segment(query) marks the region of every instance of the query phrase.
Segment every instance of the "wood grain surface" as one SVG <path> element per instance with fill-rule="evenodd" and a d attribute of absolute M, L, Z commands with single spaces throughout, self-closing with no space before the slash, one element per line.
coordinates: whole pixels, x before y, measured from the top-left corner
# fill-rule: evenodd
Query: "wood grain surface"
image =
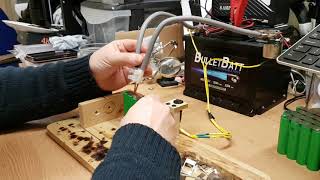
<path fill-rule="evenodd" d="M 100 98 L 80 103 L 79 106 L 80 117 L 65 120 L 53 123 L 47 126 L 48 135 L 76 159 L 92 173 L 102 161 L 105 155 L 104 153 L 110 149 L 113 136 L 119 126 L 120 121 L 122 117 L 114 116 L 112 115 L 122 113 L 123 115 L 123 110 L 119 111 L 119 106 L 123 106 L 123 99 L 119 98 L 122 93 L 117 93 L 106 97 Z M 224 154 L 223 152 L 203 143 L 189 138 L 182 134 L 180 134 L 175 145 L 180 153 L 182 158 L 191 156 L 195 160 L 208 165 L 222 169 L 237 179 L 254 180 L 270 180 L 269 176 L 255 168 Z M 174 99 L 164 103 L 169 106 L 176 121 L 180 122 L 180 111 L 187 108 L 188 104 L 184 102 L 180 104 L 176 104 Z M 84 125 L 90 125 L 91 126 L 82 126 Z M 101 113 L 94 113 L 98 111 Z"/>
<path fill-rule="evenodd" d="M 287 179 L 294 180 L 316 180 L 320 179 L 320 173 L 310 171 L 283 156 L 278 155 L 276 151 L 280 117 L 283 111 L 283 104 L 280 104 L 262 115 L 251 118 L 216 106 L 212 106 L 212 110 L 221 125 L 225 128 L 232 132 L 233 139 L 231 144 L 223 140 L 209 140 L 211 139 L 198 140 L 205 144 L 219 149 L 225 154 L 252 166 L 270 175 L 272 179 L 279 180 Z M 34 180 L 43 179 L 53 180 L 58 179 L 66 179 L 89 180 L 91 177 L 91 173 L 50 138 L 46 132 L 45 126 L 40 126 L 36 124 L 25 129 L 8 132 L 3 133 L 0 137 L 0 179 L 15 179 L 19 180 L 32 179 Z M 208 120 L 205 111 L 205 103 L 183 95 L 183 87 L 170 89 L 166 88 L 161 88 L 157 85 L 141 85 L 138 91 L 142 94 L 156 94 L 160 95 L 163 102 L 176 98 L 183 99 L 189 104 L 189 108 L 184 111 L 181 126 L 192 133 L 214 131 L 214 129 Z M 125 89 L 131 89 L 134 87 L 126 87 Z"/>

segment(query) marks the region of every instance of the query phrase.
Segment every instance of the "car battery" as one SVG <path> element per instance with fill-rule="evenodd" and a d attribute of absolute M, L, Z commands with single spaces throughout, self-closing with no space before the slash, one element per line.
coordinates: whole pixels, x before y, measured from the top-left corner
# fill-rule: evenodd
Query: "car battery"
<path fill-rule="evenodd" d="M 277 64 L 275 60 L 263 58 L 263 49 L 264 43 L 253 41 L 248 41 L 230 40 L 220 37 L 212 38 L 200 36 L 194 36 L 194 40 L 201 55 L 197 54 L 192 43 L 190 36 L 185 36 L 185 87 L 184 94 L 191 97 L 204 101 L 206 101 L 206 96 L 201 58 L 206 62 L 211 58 L 219 58 L 226 61 L 212 61 L 208 64 L 207 69 L 210 97 L 210 102 L 221 107 L 252 117 L 257 114 L 261 114 L 286 99 L 289 79 L 290 75 L 290 68 Z M 243 68 L 230 63 L 224 62 L 227 61 L 247 65 L 254 65 L 262 63 L 261 67 L 251 68 Z"/>

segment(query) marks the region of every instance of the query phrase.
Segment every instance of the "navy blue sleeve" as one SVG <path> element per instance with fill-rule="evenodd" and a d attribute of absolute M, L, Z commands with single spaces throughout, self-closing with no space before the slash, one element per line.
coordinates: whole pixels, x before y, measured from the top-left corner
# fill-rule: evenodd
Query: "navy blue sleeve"
<path fill-rule="evenodd" d="M 181 160 L 178 152 L 173 146 L 152 129 L 142 125 L 136 124 L 129 124 L 119 129 L 114 136 L 111 148 L 108 152 L 104 160 L 95 171 L 92 179 L 95 180 L 159 180 L 179 180 L 180 178 Z"/>
<path fill-rule="evenodd" d="M 40 67 L 34 67 L 22 68 L 12 67 L 0 68 L 0 128 L 6 128 L 24 123 L 31 120 L 35 120 L 57 114 L 66 112 L 71 110 L 77 108 L 79 102 L 95 98 L 106 94 L 96 84 L 90 72 L 89 65 L 89 57 L 85 57 L 79 59 L 67 62 L 61 62 L 48 64 Z"/>

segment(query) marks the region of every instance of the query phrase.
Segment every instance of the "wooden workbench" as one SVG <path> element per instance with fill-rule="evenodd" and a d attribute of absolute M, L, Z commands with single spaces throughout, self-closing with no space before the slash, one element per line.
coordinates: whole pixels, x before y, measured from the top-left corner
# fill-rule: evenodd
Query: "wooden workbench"
<path fill-rule="evenodd" d="M 232 132 L 233 137 L 232 144 L 228 146 L 226 140 L 216 140 L 204 139 L 199 141 L 216 148 L 220 149 L 222 152 L 256 168 L 264 172 L 276 180 L 291 179 L 315 180 L 320 178 L 319 172 L 312 172 L 290 160 L 283 156 L 278 155 L 276 151 L 279 124 L 280 116 L 283 111 L 283 104 L 281 104 L 270 110 L 261 116 L 256 116 L 251 118 L 231 111 L 214 106 L 213 111 L 220 124 L 227 129 Z M 41 179 L 75 179 L 79 180 L 84 179 L 89 180 L 92 174 L 50 138 L 46 134 L 45 124 L 49 123 L 47 119 L 44 123 L 36 123 L 21 130 L 14 132 L 7 132 L 0 135 L 0 177 L 4 179 L 30 179 L 34 180 Z M 157 85 L 144 85 L 140 87 L 139 92 L 143 94 L 159 94 L 164 102 L 176 98 L 183 99 L 189 103 L 189 108 L 184 112 L 181 126 L 191 132 L 209 132 L 214 130 L 207 118 L 205 111 L 205 103 L 183 95 L 183 87 L 175 88 L 161 88 Z M 51 123 L 53 119 L 62 119 L 62 117 L 57 117 L 53 118 L 49 118 Z"/>

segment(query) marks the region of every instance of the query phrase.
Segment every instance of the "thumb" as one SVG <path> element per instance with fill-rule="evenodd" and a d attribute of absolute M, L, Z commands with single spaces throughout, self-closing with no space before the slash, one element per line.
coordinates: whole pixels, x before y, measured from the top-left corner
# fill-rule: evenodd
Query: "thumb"
<path fill-rule="evenodd" d="M 122 66 L 133 67 L 141 64 L 144 56 L 142 54 L 128 53 L 117 53 L 114 58 L 112 58 L 109 62 L 111 66 Z"/>
<path fill-rule="evenodd" d="M 153 94 L 147 96 L 149 97 L 154 101 L 160 102 L 160 96 Z"/>

